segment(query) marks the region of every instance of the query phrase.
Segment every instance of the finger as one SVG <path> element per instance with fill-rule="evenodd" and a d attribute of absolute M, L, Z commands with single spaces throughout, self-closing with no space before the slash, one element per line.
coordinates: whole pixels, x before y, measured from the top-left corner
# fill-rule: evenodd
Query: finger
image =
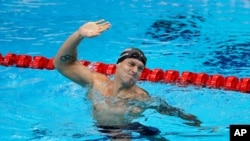
<path fill-rule="evenodd" d="M 112 25 L 108 22 L 103 22 L 103 23 L 99 25 L 101 26 L 108 26 Z"/>
<path fill-rule="evenodd" d="M 101 24 L 106 20 L 102 19 L 95 22 L 97 24 Z"/>
<path fill-rule="evenodd" d="M 98 29 L 108 28 L 112 25 L 108 22 L 106 22 L 98 26 L 100 28 Z"/>
<path fill-rule="evenodd" d="M 112 25 L 108 22 L 104 22 L 104 23 L 98 25 L 98 27 L 102 28 L 103 27 L 110 27 Z"/>
<path fill-rule="evenodd" d="M 99 32 L 102 32 L 108 29 L 110 26 L 101 26 L 103 27 L 99 27 Z"/>

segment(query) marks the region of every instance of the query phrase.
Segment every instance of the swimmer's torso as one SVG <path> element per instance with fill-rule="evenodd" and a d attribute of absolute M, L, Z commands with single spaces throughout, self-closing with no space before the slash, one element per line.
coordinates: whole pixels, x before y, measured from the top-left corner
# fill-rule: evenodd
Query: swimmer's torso
<path fill-rule="evenodd" d="M 133 99 L 127 99 L 111 96 L 105 96 L 96 91 L 91 91 L 93 92 L 89 93 L 91 96 L 91 100 L 93 107 L 93 115 L 98 124 L 103 125 L 125 125 L 131 122 L 131 120 L 135 119 L 137 117 L 145 110 L 143 105 L 137 104 L 136 103 L 137 100 Z"/>
<path fill-rule="evenodd" d="M 95 81 L 93 82 L 92 87 L 89 92 L 88 95 L 92 103 L 93 109 L 93 115 L 95 119 L 98 123 L 100 125 L 124 125 L 129 123 L 134 119 L 140 115 L 145 109 L 145 108 L 142 104 L 138 104 L 138 102 L 143 101 L 150 98 L 146 91 L 136 86 L 134 87 L 135 89 L 129 93 L 112 94 L 112 88 L 111 81 L 107 76 L 98 74 L 94 77 L 96 77 Z"/>

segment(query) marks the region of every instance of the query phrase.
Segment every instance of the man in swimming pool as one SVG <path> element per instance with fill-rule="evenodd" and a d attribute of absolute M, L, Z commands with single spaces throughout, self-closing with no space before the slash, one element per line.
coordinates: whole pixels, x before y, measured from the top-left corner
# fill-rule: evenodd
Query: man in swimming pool
<path fill-rule="evenodd" d="M 99 35 L 103 32 L 110 28 L 111 24 L 103 20 L 100 20 L 95 22 L 89 22 L 84 24 L 65 41 L 59 50 L 54 60 L 54 65 L 59 72 L 73 81 L 81 85 L 81 86 L 89 88 L 88 96 L 92 103 L 93 107 L 93 115 L 97 122 L 98 127 L 102 128 L 100 131 L 113 133 L 113 131 L 106 131 L 103 129 L 132 129 L 142 134 L 154 135 L 160 132 L 154 128 L 148 128 L 139 123 L 131 123 L 131 121 L 140 115 L 144 111 L 150 108 L 155 109 L 160 113 L 179 117 L 189 122 L 185 123 L 194 126 L 200 126 L 201 122 L 194 115 L 186 114 L 181 110 L 171 106 L 161 99 L 152 99 L 145 90 L 137 86 L 136 83 L 140 77 L 145 66 L 147 60 L 143 52 L 137 48 L 129 48 L 122 52 L 117 62 L 116 69 L 113 80 L 111 80 L 108 76 L 91 70 L 90 68 L 83 65 L 77 60 L 77 47 L 84 38 L 91 38 Z"/>

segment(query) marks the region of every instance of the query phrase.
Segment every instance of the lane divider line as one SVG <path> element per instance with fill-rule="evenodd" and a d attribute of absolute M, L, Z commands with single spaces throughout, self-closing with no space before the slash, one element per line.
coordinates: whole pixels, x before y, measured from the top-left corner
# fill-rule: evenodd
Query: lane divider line
<path fill-rule="evenodd" d="M 192 72 L 188 71 L 180 72 L 176 70 L 163 70 L 159 68 L 151 69 L 145 67 L 139 80 L 143 81 L 158 82 L 170 83 L 180 85 L 193 85 L 201 87 L 206 87 L 211 88 L 228 90 L 233 91 L 238 91 L 244 93 L 250 93 L 250 78 L 239 78 L 235 76 L 225 76 L 218 74 L 210 75 L 203 72 L 199 73 Z M 53 58 L 47 58 L 42 56 L 19 55 L 12 53 L 7 53 L 5 57 L 0 52 L 0 65 L 8 67 L 13 66 L 21 68 L 43 69 L 50 70 L 54 70 L 55 68 L 53 64 Z M 86 66 L 91 65 L 94 71 L 108 75 L 114 75 L 116 68 L 116 64 L 107 64 L 100 62 L 91 63 L 91 62 L 84 60 L 80 60 L 81 64 Z"/>

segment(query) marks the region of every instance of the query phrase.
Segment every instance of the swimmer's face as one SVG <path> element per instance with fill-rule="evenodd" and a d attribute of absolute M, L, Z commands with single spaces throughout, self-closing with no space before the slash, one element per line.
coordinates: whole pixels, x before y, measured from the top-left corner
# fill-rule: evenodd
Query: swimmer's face
<path fill-rule="evenodd" d="M 136 83 L 136 81 L 138 81 L 141 75 L 144 68 L 144 64 L 140 61 L 136 59 L 130 58 L 128 58 L 123 61 L 117 64 L 117 68 L 116 72 L 122 81 L 128 85 L 132 85 Z"/>

